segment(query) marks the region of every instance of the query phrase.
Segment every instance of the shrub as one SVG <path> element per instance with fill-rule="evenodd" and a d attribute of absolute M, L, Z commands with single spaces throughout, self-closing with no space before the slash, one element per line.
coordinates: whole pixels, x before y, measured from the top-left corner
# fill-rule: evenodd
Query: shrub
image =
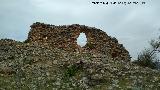
<path fill-rule="evenodd" d="M 76 72 L 77 74 L 78 67 L 77 69 L 76 65 L 71 65 L 73 66 L 68 67 L 65 73 L 65 76 L 70 77 L 75 76 Z"/>
<path fill-rule="evenodd" d="M 154 69 L 156 69 L 156 64 L 154 60 L 155 58 L 155 56 L 151 56 L 150 53 L 150 51 L 149 50 L 145 50 L 138 55 L 138 60 L 137 60 L 133 62 L 139 65 L 144 67 L 148 67 Z"/>
<path fill-rule="evenodd" d="M 159 38 L 155 40 L 151 40 L 150 43 L 151 48 L 143 50 L 138 56 L 137 60 L 133 62 L 139 65 L 144 67 L 148 67 L 154 69 L 160 69 L 157 67 L 160 67 L 156 65 L 159 65 L 156 63 L 160 63 L 160 60 L 159 59 L 160 57 L 157 57 L 158 55 L 159 52 L 160 54 L 160 35 Z"/>

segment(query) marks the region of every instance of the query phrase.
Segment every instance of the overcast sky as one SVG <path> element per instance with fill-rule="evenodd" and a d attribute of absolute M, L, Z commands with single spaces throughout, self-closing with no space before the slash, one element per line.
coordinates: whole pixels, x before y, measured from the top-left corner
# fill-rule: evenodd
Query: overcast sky
<path fill-rule="evenodd" d="M 30 29 L 30 25 L 35 22 L 43 22 L 49 24 L 57 25 L 80 24 L 98 28 L 103 30 L 104 31 L 109 35 L 113 37 L 116 37 L 119 41 L 119 43 L 123 44 L 125 47 L 130 53 L 132 57 L 136 58 L 138 53 L 143 49 L 149 45 L 148 42 L 150 39 L 154 38 L 159 35 L 160 35 L 160 29 L 159 31 L 160 25 L 160 0 L 144 0 L 142 1 L 146 1 L 146 4 L 142 5 L 138 4 L 139 5 L 101 5 L 95 5 L 90 2 L 95 1 L 95 0 L 0 0 L 0 39 L 5 38 L 16 39 L 14 40 L 24 41 L 27 37 L 27 35 Z M 106 2 L 109 1 L 114 1 L 112 0 L 101 0 Z M 123 0 L 114 0 L 115 1 L 125 1 Z M 126 1 L 132 1 L 134 0 L 124 0 Z M 141 2 L 142 0 L 138 0 L 136 1 Z"/>

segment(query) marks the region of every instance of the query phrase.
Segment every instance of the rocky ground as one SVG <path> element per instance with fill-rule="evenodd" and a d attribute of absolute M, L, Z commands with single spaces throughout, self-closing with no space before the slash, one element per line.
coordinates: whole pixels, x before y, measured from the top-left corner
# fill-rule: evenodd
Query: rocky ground
<path fill-rule="evenodd" d="M 28 43 L 20 42 L 8 39 L 2 39 L 0 42 L 0 90 L 87 90 L 85 89 L 92 90 L 160 90 L 160 72 L 158 71 L 147 68 L 143 68 L 133 64 L 130 62 L 125 62 L 125 60 L 117 60 L 110 58 L 106 55 L 95 54 L 84 52 L 83 53 L 69 52 L 63 50 L 41 46 L 37 45 L 36 43 L 32 44 Z"/>

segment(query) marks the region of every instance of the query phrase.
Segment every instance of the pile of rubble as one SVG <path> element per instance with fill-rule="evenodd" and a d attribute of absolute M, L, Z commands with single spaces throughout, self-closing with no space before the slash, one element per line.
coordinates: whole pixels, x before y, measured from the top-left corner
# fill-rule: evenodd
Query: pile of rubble
<path fill-rule="evenodd" d="M 113 58 L 116 58 L 128 61 L 130 61 L 130 56 L 128 51 L 124 48 L 122 44 L 119 44 L 117 39 L 109 36 L 103 31 L 99 29 L 93 27 L 89 27 L 84 25 L 72 24 L 74 25 L 68 25 L 58 26 L 47 24 L 37 22 L 32 25 L 31 24 L 31 29 L 29 33 L 28 38 L 26 41 L 28 43 L 36 43 L 44 45 L 55 48 L 55 47 L 61 49 L 68 51 L 77 52 L 88 52 L 102 54 L 110 56 Z M 81 33 L 85 33 L 87 40 L 87 42 L 85 46 L 84 47 L 80 47 L 77 43 L 77 39 L 80 34 Z"/>
<path fill-rule="evenodd" d="M 96 56 L 94 54 L 86 52 L 81 53 L 71 52 L 66 51 L 56 48 L 51 49 L 51 48 L 37 44 L 25 43 L 7 39 L 0 40 L 0 87 L 1 90 L 58 90 L 86 90 L 93 90 L 91 89 L 100 90 L 108 90 L 131 89 L 135 90 L 140 89 L 151 89 L 156 90 L 160 89 L 160 72 L 147 68 L 143 68 L 133 64 L 130 62 L 126 62 L 123 60 L 117 60 L 103 54 Z"/>

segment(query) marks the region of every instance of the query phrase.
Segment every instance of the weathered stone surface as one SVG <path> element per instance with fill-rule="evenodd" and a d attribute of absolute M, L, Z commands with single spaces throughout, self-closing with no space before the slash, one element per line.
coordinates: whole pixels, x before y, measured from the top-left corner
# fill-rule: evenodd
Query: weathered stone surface
<path fill-rule="evenodd" d="M 140 67 L 129 62 L 125 62 L 124 60 L 117 60 L 112 58 L 107 55 L 100 54 L 96 55 L 89 52 L 78 53 L 74 52 L 70 52 L 55 48 L 49 48 L 41 45 L 28 43 L 19 42 L 12 40 L 4 39 L 0 41 L 0 90 L 55 90 L 62 90 L 60 89 L 69 90 L 109 90 L 113 90 L 138 89 L 159 90 L 160 86 L 160 72 L 152 69 Z"/>
<path fill-rule="evenodd" d="M 32 25 L 31 24 L 31 29 L 29 33 L 28 38 L 26 41 L 26 42 L 31 43 L 36 43 L 45 45 L 50 47 L 63 49 L 67 51 L 80 52 L 87 52 L 105 54 L 112 57 L 113 58 L 118 58 L 123 60 L 130 61 L 130 56 L 128 51 L 124 48 L 122 44 L 119 44 L 117 39 L 113 37 L 113 38 L 109 36 L 103 31 L 99 29 L 93 27 L 89 27 L 84 25 L 75 24 L 69 25 L 58 26 L 47 24 L 37 22 Z M 77 43 L 77 39 L 80 34 L 81 33 L 85 33 L 87 39 L 87 43 L 84 47 L 80 47 Z"/>
<path fill-rule="evenodd" d="M 40 23 L 36 23 L 31 26 L 32 27 L 27 40 L 25 41 L 26 43 L 8 39 L 1 39 L 0 42 L 0 90 L 124 90 L 128 89 L 139 90 L 143 89 L 152 90 L 160 90 L 160 73 L 159 71 L 146 68 L 135 65 L 131 62 L 126 62 L 129 56 L 128 52 L 124 48 L 120 43 L 119 45 L 117 40 L 106 35 L 103 31 L 93 28 L 85 26 L 80 25 L 58 26 L 48 25 Z M 72 29 L 76 27 L 80 31 L 82 27 L 87 29 L 89 34 L 88 37 L 89 38 L 91 37 L 95 39 L 89 39 L 87 43 L 94 43 L 93 45 L 89 44 L 83 47 L 79 47 L 76 43 L 76 39 L 81 31 L 76 34 L 75 35 L 75 31 L 77 32 L 77 29 Z M 126 55 L 123 53 L 115 57 L 111 54 L 117 50 L 122 52 L 126 52 Z M 66 30 L 70 36 L 64 36 L 67 34 L 61 34 L 64 28 L 72 27 L 73 28 Z M 98 39 L 99 35 L 97 34 L 101 31 L 104 35 L 102 39 Z M 73 36 L 75 36 L 73 42 L 67 41 Z M 63 45 L 59 44 L 60 40 L 65 41 Z M 63 47 L 59 47 L 62 46 L 68 45 L 68 44 L 72 46 Z M 102 42 L 105 38 L 110 38 L 106 40 L 107 41 Z M 92 28 L 96 33 L 92 34 Z M 74 31 L 71 33 L 69 30 Z M 53 27 L 55 29 L 49 29 Z M 43 39 L 44 34 L 45 38 Z"/>

